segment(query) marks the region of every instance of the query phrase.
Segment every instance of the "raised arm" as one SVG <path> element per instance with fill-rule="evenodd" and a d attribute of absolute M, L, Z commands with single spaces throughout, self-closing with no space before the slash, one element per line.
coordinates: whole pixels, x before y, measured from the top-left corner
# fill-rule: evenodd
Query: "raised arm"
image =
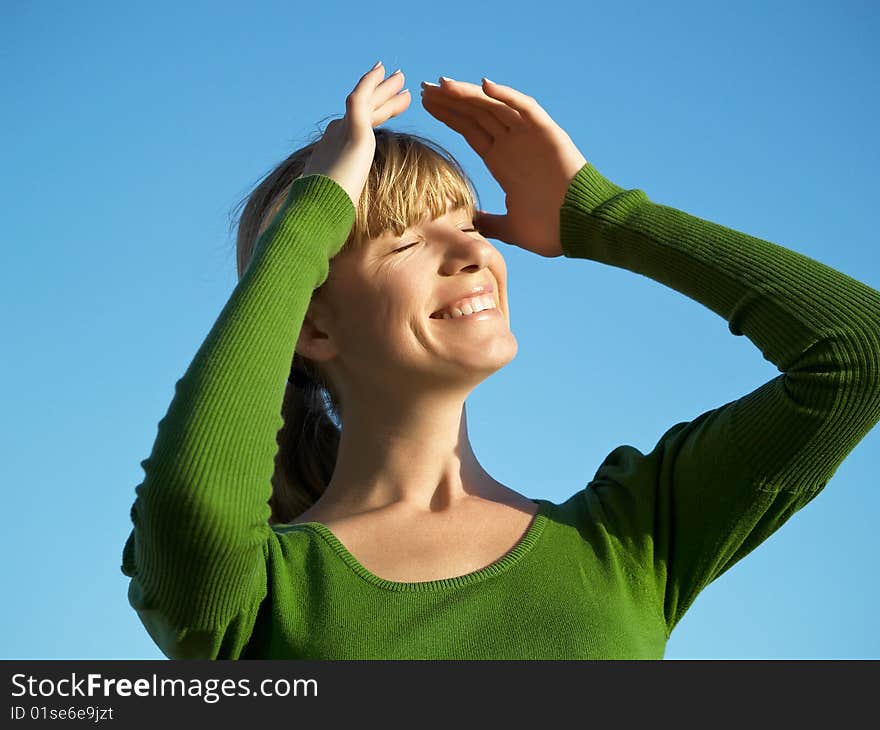
<path fill-rule="evenodd" d="M 158 434 L 149 457 L 141 462 L 145 475 L 131 510 L 133 528 L 123 550 L 121 571 L 131 578 L 127 598 L 156 643 L 169 658 L 237 658 L 251 635 L 258 608 L 267 591 L 267 553 L 276 537 L 268 523 L 277 431 L 284 425 L 279 412 L 297 338 L 313 291 L 328 277 L 330 259 L 343 245 L 354 221 L 354 206 L 347 192 L 328 176 L 314 174 L 294 180 L 282 209 L 261 236 L 248 267 L 186 371 L 177 382 L 169 409 L 158 425 Z"/>
<path fill-rule="evenodd" d="M 818 494 L 847 456 L 880 419 L 880 292 L 832 268 L 786 248 L 650 201 L 642 189 L 626 190 L 610 182 L 588 163 L 573 178 L 560 212 L 562 248 L 568 258 L 586 258 L 642 274 L 675 289 L 723 317 L 734 336 L 746 335 L 782 374 L 740 398 L 668 429 L 647 456 L 628 444 L 610 452 L 584 494 L 593 515 L 651 577 L 670 633 L 701 589 L 741 559 Z"/>
<path fill-rule="evenodd" d="M 746 335 L 782 374 L 732 404 L 731 433 L 739 450 L 748 457 L 752 473 L 765 485 L 799 491 L 824 486 L 844 458 L 880 419 L 880 292 L 828 266 L 789 249 L 650 201 L 642 190 L 625 190 L 608 181 L 589 163 L 573 178 L 560 213 L 563 249 L 567 257 L 586 258 L 641 274 L 671 287 L 722 316 L 735 336 Z"/>
<path fill-rule="evenodd" d="M 131 578 L 128 598 L 156 643 L 170 658 L 238 658 L 252 635 L 260 605 L 268 594 L 268 565 L 284 562 L 278 536 L 268 523 L 278 432 L 283 424 L 281 406 L 295 348 L 313 291 L 329 277 L 329 260 L 341 250 L 349 235 L 376 150 L 374 127 L 405 110 L 410 102 L 401 74 L 387 77 L 380 62 L 360 78 L 345 101 L 346 115 L 329 123 L 309 154 L 301 175 L 294 179 L 283 205 L 257 242 L 248 267 L 183 377 L 178 382 L 167 415 L 161 420 L 152 453 L 142 464 L 146 475 L 130 513 L 134 527 L 123 550 L 122 571 Z"/>
<path fill-rule="evenodd" d="M 733 335 L 746 335 L 783 374 L 740 398 L 668 428 L 648 456 L 628 444 L 611 451 L 583 493 L 587 513 L 583 527 L 586 542 L 601 555 L 618 557 L 628 579 L 643 582 L 646 601 L 655 603 L 669 634 L 701 589 L 753 549 L 823 488 L 840 464 L 880 418 L 880 294 L 871 287 L 792 250 L 652 202 L 642 190 L 621 188 L 602 176 L 533 97 L 484 79 L 482 86 L 444 79 L 440 85 L 423 84 L 423 103 L 427 111 L 464 136 L 505 191 L 506 212 L 502 216 L 478 211 L 475 222 L 481 233 L 543 256 L 591 259 L 655 279 L 722 315 Z"/>

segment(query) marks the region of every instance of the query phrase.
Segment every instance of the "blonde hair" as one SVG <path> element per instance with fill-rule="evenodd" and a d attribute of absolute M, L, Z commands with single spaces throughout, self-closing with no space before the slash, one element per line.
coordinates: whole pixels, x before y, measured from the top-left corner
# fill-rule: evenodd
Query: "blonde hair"
<path fill-rule="evenodd" d="M 429 213 L 432 219 L 444 214 L 449 206 L 468 209 L 472 215 L 480 206 L 478 193 L 471 180 L 451 154 L 437 143 L 417 135 L 383 128 L 375 130 L 376 150 L 366 184 L 357 205 L 354 223 L 340 253 L 358 246 L 390 230 L 398 237 Z M 282 524 L 290 522 L 317 501 L 330 481 L 335 465 L 342 425 L 342 405 L 337 390 L 316 363 L 294 352 L 291 367 L 306 373 L 308 378 L 302 388 L 287 384 L 281 408 L 284 425 L 275 437 L 278 445 L 272 484 L 270 524 Z M 252 191 L 236 205 L 233 214 L 244 206 L 237 223 L 236 245 L 238 278 L 243 277 L 258 241 L 286 200 L 292 181 L 301 176 L 308 158 L 320 140 L 320 136 L 294 152 L 264 176 Z"/>

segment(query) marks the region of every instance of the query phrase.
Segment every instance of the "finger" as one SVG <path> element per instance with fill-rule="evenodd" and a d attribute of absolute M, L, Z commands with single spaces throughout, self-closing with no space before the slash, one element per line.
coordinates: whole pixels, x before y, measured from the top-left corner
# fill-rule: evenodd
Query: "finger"
<path fill-rule="evenodd" d="M 479 123 L 473 116 L 464 114 L 441 104 L 434 99 L 427 99 L 423 93 L 422 102 L 424 107 L 433 116 L 463 136 L 471 147 L 482 157 L 491 149 L 494 139 Z"/>
<path fill-rule="evenodd" d="M 346 109 L 346 114 L 355 126 L 361 126 L 369 123 L 373 109 L 367 109 L 367 105 L 379 83 L 383 80 L 385 72 L 384 67 L 380 61 L 378 65 L 363 75 L 354 89 L 350 92 L 345 101 Z"/>
<path fill-rule="evenodd" d="M 393 73 L 378 84 L 373 93 L 373 99 L 374 109 L 377 109 L 389 99 L 399 92 L 404 84 L 405 76 L 399 69 Z"/>
<path fill-rule="evenodd" d="M 488 96 L 503 102 L 517 111 L 522 119 L 535 124 L 543 124 L 550 118 L 546 111 L 538 104 L 537 100 L 511 87 L 497 84 L 484 77 L 482 88 Z"/>
<path fill-rule="evenodd" d="M 371 91 L 385 78 L 385 68 L 381 61 L 373 68 L 362 75 L 352 91 L 351 94 L 368 89 Z"/>
<path fill-rule="evenodd" d="M 397 94 L 373 111 L 372 118 L 372 124 L 374 127 L 403 112 L 411 104 L 411 98 L 408 88 Z"/>
<path fill-rule="evenodd" d="M 507 242 L 507 219 L 506 215 L 489 214 L 481 210 L 477 210 L 474 217 L 474 224 L 478 231 L 485 237 Z"/>
<path fill-rule="evenodd" d="M 441 86 L 423 85 L 429 93 L 434 93 L 443 98 L 460 101 L 491 115 L 509 130 L 523 125 L 523 119 L 519 112 L 501 100 L 494 99 L 485 94 L 480 86 L 467 82 L 452 80 L 443 80 Z"/>
<path fill-rule="evenodd" d="M 456 98 L 437 90 L 436 87 L 425 86 L 423 81 L 423 89 L 422 98 L 438 106 L 443 106 L 463 116 L 470 116 L 477 120 L 484 130 L 494 139 L 510 132 L 510 128 L 493 113 L 485 108 L 461 98 Z M 518 122 L 518 126 L 522 126 L 522 122 Z M 498 101 L 498 105 L 505 106 Z"/>
<path fill-rule="evenodd" d="M 452 99 L 443 95 L 423 90 L 422 97 L 424 103 L 432 104 L 434 108 L 444 107 L 462 117 L 470 117 L 494 140 L 510 132 L 509 128 L 500 122 L 494 115 L 489 112 L 466 103 L 460 100 Z"/>
<path fill-rule="evenodd" d="M 455 131 L 462 135 L 470 146 L 484 159 L 488 156 L 495 141 L 476 122 L 451 110 L 443 108 L 433 108 L 425 106 L 429 113 Z"/>

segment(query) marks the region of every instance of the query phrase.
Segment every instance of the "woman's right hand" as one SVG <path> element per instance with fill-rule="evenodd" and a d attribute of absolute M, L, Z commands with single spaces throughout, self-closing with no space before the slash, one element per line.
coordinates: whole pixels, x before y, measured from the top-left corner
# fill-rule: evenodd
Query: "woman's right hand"
<path fill-rule="evenodd" d="M 321 174 L 333 179 L 347 191 L 356 208 L 367 179 L 375 152 L 374 127 L 401 113 L 409 106 L 411 99 L 408 89 L 398 94 L 404 82 L 404 74 L 398 71 L 384 80 L 384 66 L 380 63 L 364 75 L 346 99 L 346 112 L 343 118 L 334 120 L 329 123 L 305 165 L 302 175 Z"/>

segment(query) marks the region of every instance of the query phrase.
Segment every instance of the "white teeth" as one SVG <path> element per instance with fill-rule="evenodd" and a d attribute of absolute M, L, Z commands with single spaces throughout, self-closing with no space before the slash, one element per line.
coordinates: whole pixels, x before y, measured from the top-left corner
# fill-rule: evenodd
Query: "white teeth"
<path fill-rule="evenodd" d="M 460 307 L 453 307 L 447 311 L 444 311 L 440 316 L 445 319 L 457 318 L 463 316 L 469 315 L 483 310 L 497 308 L 493 296 L 480 296 L 471 298 Z"/>

